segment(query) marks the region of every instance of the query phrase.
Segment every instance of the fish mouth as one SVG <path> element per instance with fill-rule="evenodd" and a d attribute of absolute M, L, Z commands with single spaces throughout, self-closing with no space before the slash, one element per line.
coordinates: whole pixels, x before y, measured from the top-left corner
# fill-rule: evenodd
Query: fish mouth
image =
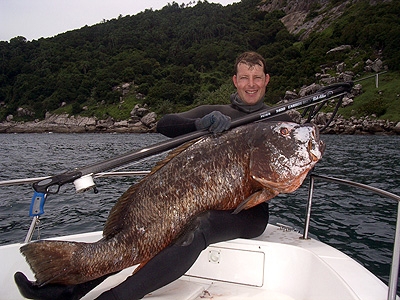
<path fill-rule="evenodd" d="M 326 147 L 326 145 L 323 141 L 319 141 L 319 149 L 321 153 L 321 155 L 323 155 L 325 151 Z"/>
<path fill-rule="evenodd" d="M 316 161 L 320 160 L 325 151 L 326 145 L 321 139 L 320 141 L 320 136 L 318 128 L 314 126 L 314 128 L 312 132 L 311 137 L 309 141 L 307 146 L 309 154 L 310 154 L 312 161 L 316 162 Z"/>
<path fill-rule="evenodd" d="M 325 150 L 326 146 L 326 144 L 322 141 L 318 141 L 320 142 L 316 143 L 310 140 L 309 143 L 308 147 L 308 151 L 311 157 L 312 161 L 316 162 L 316 161 L 320 160 Z M 314 147 L 317 143 L 318 147 Z"/>

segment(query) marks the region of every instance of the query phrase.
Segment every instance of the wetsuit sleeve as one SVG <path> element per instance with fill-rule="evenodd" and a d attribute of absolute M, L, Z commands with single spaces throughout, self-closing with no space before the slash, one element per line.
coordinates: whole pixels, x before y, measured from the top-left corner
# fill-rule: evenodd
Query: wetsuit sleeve
<path fill-rule="evenodd" d="M 173 114 L 168 114 L 163 117 L 158 121 L 157 126 L 157 132 L 158 132 L 168 137 L 175 137 L 192 132 L 197 130 L 195 125 L 195 121 L 216 110 L 220 111 L 226 114 L 223 110 L 227 105 L 202 105 L 185 112 L 181 113 Z"/>
<path fill-rule="evenodd" d="M 158 121 L 157 126 L 157 132 L 158 132 L 168 137 L 174 137 L 196 131 L 195 120 L 197 119 L 193 118 L 188 118 L 181 116 L 177 114 L 169 114 L 171 115 L 166 115 Z"/>

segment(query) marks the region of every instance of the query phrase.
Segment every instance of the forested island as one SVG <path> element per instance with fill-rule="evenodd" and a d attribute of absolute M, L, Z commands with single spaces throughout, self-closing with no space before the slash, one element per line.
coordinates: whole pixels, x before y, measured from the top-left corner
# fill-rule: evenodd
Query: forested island
<path fill-rule="evenodd" d="M 249 50 L 257 51 L 266 58 L 271 79 L 266 96 L 268 104 L 273 105 L 284 99 L 289 92 L 299 96 L 301 90 L 312 85 L 322 86 L 339 81 L 360 81 L 362 92 L 347 106 L 339 110 L 341 120 L 362 123 L 367 120 L 381 125 L 383 132 L 397 132 L 400 115 L 399 97 L 400 93 L 400 18 L 400 1 L 341 1 L 337 0 L 285 1 L 274 0 L 270 1 L 243 0 L 228 6 L 201 1 L 187 4 L 171 3 L 159 10 L 147 10 L 132 16 L 118 16 L 111 20 L 104 20 L 98 24 L 66 32 L 50 38 L 28 41 L 22 35 L 7 41 L 0 41 L 0 132 L 24 132 L 24 125 L 43 124 L 50 120 L 65 120 L 64 131 L 81 132 L 75 125 L 88 122 L 83 132 L 119 131 L 124 132 L 146 132 L 154 130 L 154 124 L 162 114 L 182 111 L 201 104 L 227 103 L 229 94 L 235 89 L 231 82 L 234 60 L 239 53 Z M 379 88 L 375 84 L 374 79 L 359 80 L 386 71 L 379 78 Z"/>

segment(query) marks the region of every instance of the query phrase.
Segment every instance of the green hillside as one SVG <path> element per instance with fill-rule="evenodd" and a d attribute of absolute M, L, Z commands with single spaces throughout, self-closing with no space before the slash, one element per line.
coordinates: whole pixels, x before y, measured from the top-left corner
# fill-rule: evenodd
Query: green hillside
<path fill-rule="evenodd" d="M 400 61 L 400 1 L 382 2 L 371 7 L 368 1 L 358 1 L 354 4 L 348 5 L 344 14 L 322 32 L 315 32 L 301 42 L 298 36 L 290 34 L 280 20 L 286 14 L 282 11 L 266 12 L 258 10 L 259 0 L 243 0 L 227 6 L 200 1 L 194 6 L 180 5 L 174 2 L 159 10 L 148 10 L 132 16 L 123 16 L 49 38 L 29 41 L 22 37 L 0 42 L 0 121 L 5 120 L 8 115 L 13 115 L 15 120 L 43 119 L 46 112 L 61 112 L 100 117 L 111 116 L 117 119 L 127 119 L 134 104 L 146 104 L 159 114 L 184 110 L 192 106 L 207 103 L 226 103 L 228 95 L 234 90 L 231 81 L 234 60 L 241 51 L 256 50 L 266 58 L 272 79 L 267 92 L 267 100 L 272 104 L 278 102 L 287 90 L 298 89 L 315 81 L 315 74 L 321 70 L 321 65 L 332 65 L 342 61 L 346 63 L 346 70 L 354 72 L 358 78 L 372 74 L 364 72 L 364 64 L 367 59 L 373 60 L 379 57 L 390 71 L 382 77 L 379 90 L 373 88 L 374 80 L 360 82 L 365 86 L 363 95 L 357 97 L 354 105 L 339 112 L 346 116 L 371 114 L 394 121 L 400 121 L 399 101 Z M 325 54 L 331 49 L 344 44 L 352 47 L 351 51 L 333 55 Z M 131 83 L 129 90 L 117 88 L 125 83 Z M 310 14 L 310 18 L 321 12 L 313 10 Z M 331 6 L 344 2 L 331 0 Z M 24 108 L 24 113 L 18 115 L 18 108 Z"/>
<path fill-rule="evenodd" d="M 374 115 L 384 120 L 400 121 L 400 76 L 399 72 L 390 72 L 379 76 L 378 87 L 376 87 L 375 78 L 366 79 L 360 82 L 362 84 L 364 93 L 356 97 L 353 105 L 341 109 L 340 114 L 347 118 L 353 116 L 357 117 Z"/>

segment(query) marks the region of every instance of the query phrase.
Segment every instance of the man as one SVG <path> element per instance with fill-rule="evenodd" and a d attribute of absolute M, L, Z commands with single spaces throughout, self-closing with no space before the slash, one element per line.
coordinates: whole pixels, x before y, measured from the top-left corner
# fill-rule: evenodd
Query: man
<path fill-rule="evenodd" d="M 231 95 L 231 105 L 205 105 L 197 107 L 184 113 L 167 115 L 162 118 L 158 123 L 157 128 L 158 132 L 170 137 L 174 137 L 197 130 L 203 129 L 207 129 L 211 132 L 216 133 L 229 129 L 231 119 L 236 119 L 257 111 L 267 108 L 264 102 L 265 91 L 271 77 L 267 72 L 264 58 L 256 52 L 245 52 L 236 59 L 235 68 L 235 73 L 232 79 L 237 91 L 235 94 Z M 276 118 L 290 121 L 289 116 L 285 115 Z"/>
<path fill-rule="evenodd" d="M 197 217 L 187 228 L 194 228 L 185 234 L 177 241 L 166 248 L 158 254 L 142 268 L 119 285 L 99 296 L 98 300 L 112 299 L 125 300 L 141 299 L 147 294 L 177 279 L 185 273 L 196 260 L 199 254 L 210 244 L 236 238 L 253 238 L 263 233 L 268 222 L 269 215 L 267 202 L 233 215 L 231 211 L 209 211 Z M 203 105 L 183 113 L 166 115 L 158 122 L 157 131 L 167 136 L 173 137 L 194 131 L 206 129 L 213 133 L 220 133 L 230 128 L 231 120 L 267 108 L 263 101 L 270 78 L 266 70 L 265 60 L 257 52 L 245 52 L 238 57 L 235 64 L 235 73 L 232 78 L 237 92 L 231 96 L 231 105 Z M 73 286 L 49 285 L 40 288 L 30 281 L 21 273 L 15 273 L 15 280 L 21 292 L 26 298 L 35 299 L 79 299 L 104 280 L 109 275 L 84 283 Z M 287 115 L 274 118 L 279 120 L 292 121 Z"/>

